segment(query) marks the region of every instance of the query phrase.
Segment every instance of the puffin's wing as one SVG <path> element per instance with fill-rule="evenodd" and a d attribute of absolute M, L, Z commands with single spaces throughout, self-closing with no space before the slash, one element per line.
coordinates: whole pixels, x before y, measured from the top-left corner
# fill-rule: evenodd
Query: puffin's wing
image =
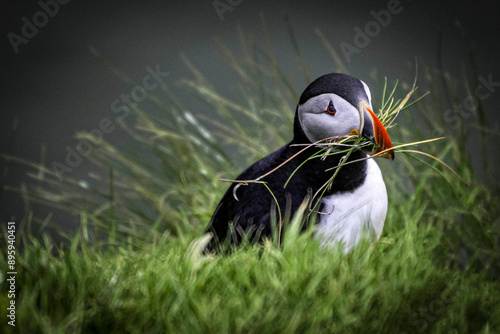
<path fill-rule="evenodd" d="M 271 234 L 270 223 L 270 214 L 272 202 L 272 198 L 268 189 L 263 185 L 259 183 L 249 183 L 245 185 L 240 185 L 235 182 L 227 190 L 214 212 L 206 231 L 213 233 L 214 237 L 212 241 L 216 243 L 223 242 L 228 236 L 228 232 L 231 233 L 230 228 L 231 224 L 240 232 L 255 232 L 259 231 L 265 234 Z M 278 164 L 283 161 L 283 153 L 287 145 L 258 161 L 249 167 L 237 177 L 237 180 L 254 180 L 273 169 Z M 280 189 L 272 189 L 276 193 L 282 191 L 283 180 Z M 277 177 L 273 174 L 273 180 Z"/>

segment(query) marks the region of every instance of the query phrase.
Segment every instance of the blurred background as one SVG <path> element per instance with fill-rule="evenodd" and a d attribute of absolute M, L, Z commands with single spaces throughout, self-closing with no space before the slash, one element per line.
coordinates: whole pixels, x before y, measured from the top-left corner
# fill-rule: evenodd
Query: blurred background
<path fill-rule="evenodd" d="M 68 149 L 76 146 L 75 132 L 98 130 L 103 119 L 116 117 L 111 105 L 124 94 L 130 94 L 130 87 L 106 66 L 107 62 L 139 84 L 153 70 L 170 73 L 163 80 L 172 84 L 190 74 L 180 59 L 181 52 L 200 69 L 218 91 L 229 98 L 236 93 L 237 77 L 214 51 L 214 40 L 219 39 L 237 51 L 239 30 L 258 40 L 264 40 L 263 23 L 279 61 L 292 77 L 297 73 L 297 90 L 302 91 L 308 83 L 302 81 L 295 57 L 295 47 L 288 36 L 290 27 L 313 77 L 340 69 L 333 64 L 316 32 L 318 28 L 333 46 L 351 73 L 369 84 L 374 70 L 392 83 L 397 79 L 412 85 L 416 56 L 420 66 L 439 67 L 459 80 L 471 80 L 472 87 L 480 77 L 492 81 L 490 93 L 482 102 L 486 113 L 485 124 L 497 131 L 500 118 L 497 107 L 500 99 L 500 68 L 498 59 L 500 2 L 494 1 L 357 1 L 338 1 L 276 2 L 226 0 L 189 2 L 183 1 L 69 1 L 65 4 L 44 0 L 39 1 L 3 1 L 0 6 L 1 48 L 0 90 L 1 94 L 0 153 L 50 165 L 57 161 L 64 165 Z M 31 208 L 20 195 L 6 189 L 19 188 L 30 180 L 25 176 L 29 169 L 14 162 L 0 159 L 1 171 L 0 218 L 2 222 L 21 219 Z M 359 35 L 374 19 L 373 13 L 393 11 L 385 26 L 381 25 L 363 40 Z M 178 95 L 188 110 L 210 116 L 212 111 L 188 94 L 180 91 Z M 133 143 L 123 129 L 117 128 L 104 134 L 106 140 L 120 148 Z M 449 128 L 427 131 L 437 135 L 452 134 L 456 123 L 472 121 L 472 117 L 453 112 L 446 123 Z M 94 167 L 84 159 L 69 174 L 76 179 L 85 179 Z M 77 226 L 81 218 L 55 211 L 52 221 L 69 226 Z M 473 140 L 467 148 L 476 161 L 481 161 L 482 150 L 476 149 Z M 372 86 L 374 108 L 380 105 L 381 87 Z M 434 112 L 443 113 L 461 101 L 449 101 L 449 106 Z M 37 207 L 41 216 L 54 210 Z M 348 57 L 345 52 L 351 47 L 357 47 Z M 475 167 L 479 174 L 482 167 L 479 162 Z M 40 13 L 46 7 L 51 15 Z M 36 21 L 40 27 L 29 28 Z M 488 183 L 487 176 L 483 176 L 483 182 Z"/>

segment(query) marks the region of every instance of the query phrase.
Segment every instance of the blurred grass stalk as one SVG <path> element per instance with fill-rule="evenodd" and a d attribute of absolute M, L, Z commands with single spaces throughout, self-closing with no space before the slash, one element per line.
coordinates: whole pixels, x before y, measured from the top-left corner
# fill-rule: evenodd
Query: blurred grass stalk
<path fill-rule="evenodd" d="M 181 55 L 183 62 L 193 75 L 192 79 L 183 79 L 174 86 L 169 83 L 161 83 L 161 94 L 148 94 L 147 100 L 154 112 L 139 107 L 134 110 L 135 119 L 119 123 L 135 142 L 134 149 L 121 150 L 89 134 L 78 133 L 76 137 L 93 143 L 94 149 L 88 157 L 103 173 L 89 173 L 88 180 L 78 180 L 65 175 L 61 183 L 47 165 L 22 160 L 11 155 L 3 156 L 8 162 L 27 164 L 34 171 L 28 174 L 38 184 L 21 193 L 27 203 L 34 202 L 60 209 L 82 217 L 82 221 L 88 222 L 87 238 L 96 242 L 139 247 L 159 239 L 168 231 L 169 238 L 199 234 L 208 222 L 227 185 L 220 179 L 231 179 L 245 166 L 270 153 L 291 139 L 295 106 L 301 88 L 311 80 L 310 71 L 289 28 L 289 32 L 303 80 L 296 79 L 281 67 L 268 33 L 261 44 L 240 31 L 238 54 L 216 38 L 215 48 L 222 59 L 239 78 L 234 98 L 223 97 L 186 55 Z M 436 161 L 425 157 L 399 154 L 394 163 L 380 162 L 388 188 L 390 203 L 387 225 L 396 228 L 404 226 L 390 211 L 411 201 L 413 207 L 424 209 L 421 220 L 414 223 L 434 226 L 436 233 L 441 233 L 442 241 L 435 251 L 442 264 L 448 266 L 498 267 L 500 250 L 499 207 L 490 203 L 498 203 L 498 184 L 482 185 L 475 174 L 471 157 L 466 148 L 474 125 L 463 122 L 458 131 L 450 131 L 441 114 L 448 102 L 443 95 L 458 99 L 468 91 L 442 69 L 434 70 L 423 66 L 423 85 L 433 93 L 405 110 L 399 110 L 402 125 L 392 127 L 390 135 L 395 144 L 413 142 L 431 138 L 436 129 L 442 129 L 447 139 L 440 142 L 426 143 L 422 150 L 444 161 L 457 171 L 466 184 Z M 194 113 L 185 108 L 174 92 L 179 87 L 199 98 L 210 112 Z M 321 32 L 317 31 L 319 39 L 332 59 L 331 72 L 348 72 L 333 46 Z M 382 110 L 386 108 L 385 89 L 388 82 L 372 71 L 372 94 L 377 98 L 377 88 L 383 88 Z M 104 59 L 109 68 L 132 87 L 135 83 Z M 236 148 L 244 160 L 237 164 L 227 152 L 229 147 Z M 487 138 L 495 136 L 481 126 L 474 130 Z M 482 106 L 478 111 L 480 120 L 486 118 Z M 40 219 L 37 224 L 52 224 L 46 219 Z M 395 86 L 390 97 L 399 95 Z M 4 186 L 7 191 L 20 191 L 15 188 Z M 73 232 L 63 231 L 69 240 Z M 444 78 L 444 84 L 435 77 Z"/>

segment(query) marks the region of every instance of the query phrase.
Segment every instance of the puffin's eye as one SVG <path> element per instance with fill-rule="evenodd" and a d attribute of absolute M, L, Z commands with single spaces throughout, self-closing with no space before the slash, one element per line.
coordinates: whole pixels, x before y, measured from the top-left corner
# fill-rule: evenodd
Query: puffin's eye
<path fill-rule="evenodd" d="M 329 114 L 335 115 L 337 111 L 336 110 L 334 106 L 332 101 L 330 101 L 328 106 L 326 110 L 326 112 L 331 113 Z"/>

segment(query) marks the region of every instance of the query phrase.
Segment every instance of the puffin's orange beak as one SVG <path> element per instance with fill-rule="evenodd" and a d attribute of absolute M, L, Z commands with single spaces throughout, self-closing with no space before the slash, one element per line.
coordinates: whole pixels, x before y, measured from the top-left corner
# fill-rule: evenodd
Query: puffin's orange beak
<path fill-rule="evenodd" d="M 385 158 L 393 160 L 394 158 L 394 152 L 392 143 L 388 133 L 382 123 L 371 109 L 367 105 L 362 109 L 365 109 L 364 116 L 364 127 L 363 125 L 362 135 L 369 140 L 373 142 L 376 146 L 375 150 L 371 152 L 371 155 L 375 155 Z M 384 151 L 384 153 L 377 155 L 377 154 Z"/>

